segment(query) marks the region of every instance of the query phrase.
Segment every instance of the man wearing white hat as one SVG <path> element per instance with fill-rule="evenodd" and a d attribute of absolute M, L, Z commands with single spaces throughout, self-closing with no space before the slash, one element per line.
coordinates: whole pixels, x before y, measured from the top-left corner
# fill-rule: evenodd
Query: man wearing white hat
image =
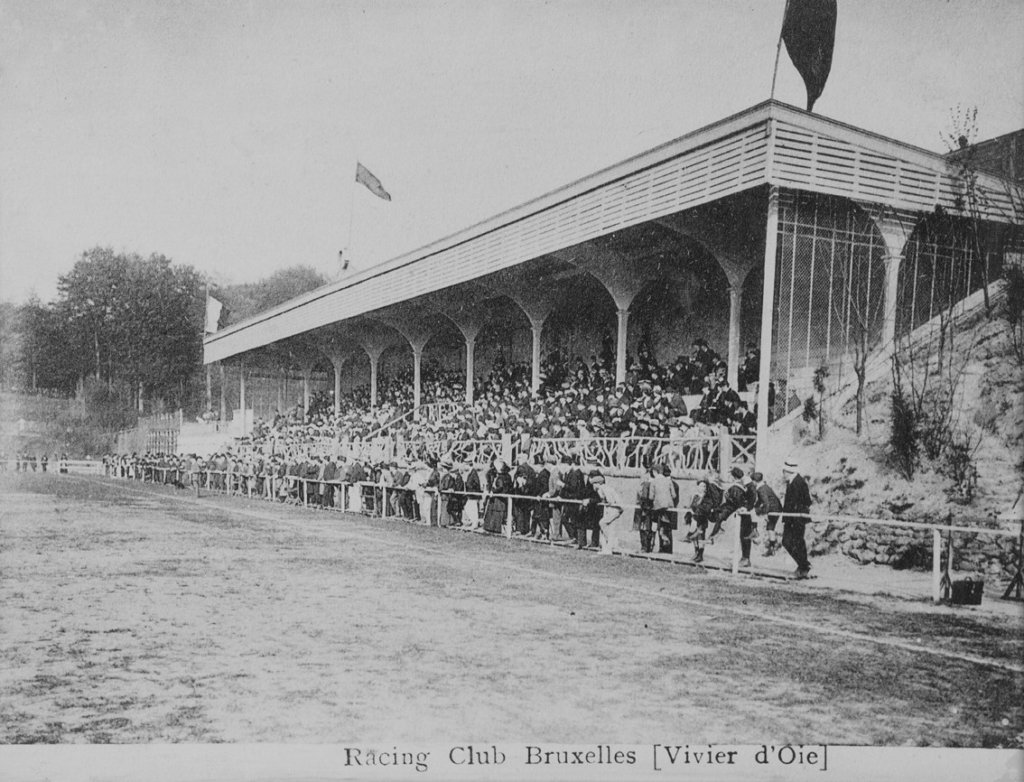
<path fill-rule="evenodd" d="M 794 574 L 797 579 L 808 579 L 810 568 L 804 535 L 808 518 L 804 515 L 783 515 L 783 530 L 782 545 L 798 565 Z M 796 462 L 788 459 L 783 466 L 783 476 L 787 483 L 783 507 L 783 514 L 808 514 L 811 506 L 811 501 L 808 486 L 803 476 L 799 474 Z"/>

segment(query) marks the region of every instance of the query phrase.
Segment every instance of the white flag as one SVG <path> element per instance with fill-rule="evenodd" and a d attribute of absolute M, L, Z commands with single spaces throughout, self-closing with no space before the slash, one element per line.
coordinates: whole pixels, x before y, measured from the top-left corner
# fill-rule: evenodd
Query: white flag
<path fill-rule="evenodd" d="M 223 307 L 223 303 L 208 294 L 206 302 L 205 333 L 213 333 L 217 331 Z"/>

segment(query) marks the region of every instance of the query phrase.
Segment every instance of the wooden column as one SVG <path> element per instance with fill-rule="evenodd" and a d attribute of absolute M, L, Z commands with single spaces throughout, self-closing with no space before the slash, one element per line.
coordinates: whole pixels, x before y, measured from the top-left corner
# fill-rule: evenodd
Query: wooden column
<path fill-rule="evenodd" d="M 769 189 L 766 226 L 762 299 L 759 378 L 757 400 L 758 409 L 757 416 L 756 464 L 764 465 L 767 455 L 768 427 L 769 408 L 768 403 L 768 393 L 771 376 L 772 343 L 775 297 L 776 257 L 777 253 L 779 192 L 778 187 L 773 185 Z"/>
<path fill-rule="evenodd" d="M 729 291 L 730 301 L 727 370 L 727 379 L 732 389 L 738 389 L 738 380 L 739 360 L 741 348 L 740 319 L 742 296 L 742 284 L 730 284 Z"/>
<path fill-rule="evenodd" d="M 616 355 L 616 384 L 620 384 L 625 382 L 626 375 L 628 326 L 629 306 L 619 306 L 617 309 L 617 332 Z"/>

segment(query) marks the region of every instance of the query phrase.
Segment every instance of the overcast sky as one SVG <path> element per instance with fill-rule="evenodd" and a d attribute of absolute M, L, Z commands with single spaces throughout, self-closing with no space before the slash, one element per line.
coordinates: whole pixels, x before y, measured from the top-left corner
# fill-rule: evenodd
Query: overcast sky
<path fill-rule="evenodd" d="M 349 243 L 357 269 L 382 261 L 768 98 L 784 0 L 563 1 L 355 2 L 125 0 L 121 2 L 0 0 L 0 299 L 53 298 L 57 280 L 84 250 L 99 244 L 141 253 L 160 252 L 227 282 L 248 281 L 300 262 L 334 275 L 338 250 Z M 977 106 L 981 139 L 1024 128 L 1024 0 L 840 0 L 835 55 L 818 113 L 940 152 L 956 106 Z M 803 107 L 804 88 L 783 50 L 776 98 Z M 353 184 L 356 157 L 381 179 L 394 198 L 387 204 Z"/>

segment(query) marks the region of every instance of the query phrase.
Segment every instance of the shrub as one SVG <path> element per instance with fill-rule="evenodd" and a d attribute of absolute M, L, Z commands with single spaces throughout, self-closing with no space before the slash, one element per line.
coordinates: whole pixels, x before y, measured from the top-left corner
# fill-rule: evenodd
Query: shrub
<path fill-rule="evenodd" d="M 891 405 L 890 453 L 892 462 L 898 471 L 908 480 L 912 478 L 920 457 L 920 425 L 913 407 L 898 388 L 892 392 Z"/>

